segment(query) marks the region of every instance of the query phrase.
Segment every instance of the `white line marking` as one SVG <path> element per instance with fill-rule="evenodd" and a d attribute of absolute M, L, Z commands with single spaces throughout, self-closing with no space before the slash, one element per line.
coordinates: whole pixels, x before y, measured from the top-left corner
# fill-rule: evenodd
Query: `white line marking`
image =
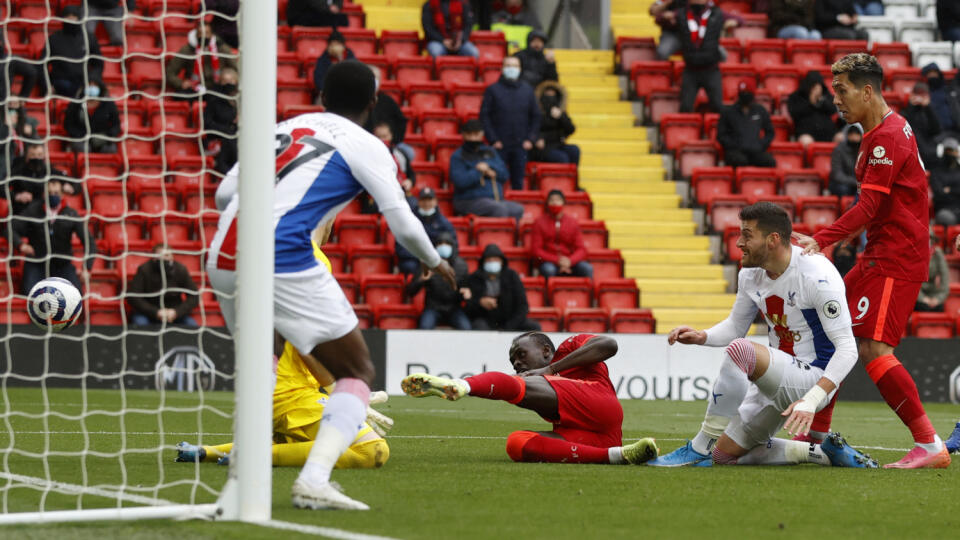
<path fill-rule="evenodd" d="M 140 504 L 155 506 L 176 504 L 171 501 L 94 487 L 84 486 L 55 481 L 34 477 L 3 472 L 0 472 L 0 478 L 41 488 L 47 491 L 54 491 L 69 495 L 75 495 L 86 494 Z"/>
<path fill-rule="evenodd" d="M 284 530 L 288 530 L 305 534 L 310 534 L 343 540 L 397 540 L 390 537 L 353 532 L 340 529 L 295 523 L 275 520 L 269 520 L 271 521 L 254 523 L 253 524 Z"/>

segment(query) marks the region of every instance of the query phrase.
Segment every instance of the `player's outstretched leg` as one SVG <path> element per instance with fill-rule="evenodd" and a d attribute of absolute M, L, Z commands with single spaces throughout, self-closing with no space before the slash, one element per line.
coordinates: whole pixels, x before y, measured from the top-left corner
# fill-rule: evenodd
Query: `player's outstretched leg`
<path fill-rule="evenodd" d="M 958 422 L 954 430 L 950 436 L 945 442 L 945 445 L 949 453 L 956 453 L 960 452 L 960 422 Z"/>
<path fill-rule="evenodd" d="M 820 446 L 829 459 L 832 465 L 836 467 L 869 468 L 878 468 L 878 463 L 868 455 L 861 452 L 851 447 L 839 433 L 830 433 Z"/>
<path fill-rule="evenodd" d="M 518 431 L 510 434 L 507 439 L 506 450 L 511 459 L 518 462 L 617 464 L 642 464 L 657 456 L 658 449 L 653 438 L 644 438 L 627 446 L 601 447 L 575 442 L 530 431 Z"/>
<path fill-rule="evenodd" d="M 468 384 L 462 379 L 453 379 L 435 376 L 424 373 L 417 373 L 405 377 L 401 382 L 401 386 L 404 392 L 413 397 L 437 396 L 452 401 L 456 401 L 469 394 L 470 388 Z"/>

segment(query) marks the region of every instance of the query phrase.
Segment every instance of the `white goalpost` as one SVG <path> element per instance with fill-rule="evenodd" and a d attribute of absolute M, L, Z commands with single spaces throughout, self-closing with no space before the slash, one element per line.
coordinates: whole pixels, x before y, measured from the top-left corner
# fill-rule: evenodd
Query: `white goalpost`
<path fill-rule="evenodd" d="M 97 18 L 124 22 L 128 38 L 131 31 L 157 29 L 157 50 L 136 48 L 125 39 L 122 47 L 93 58 L 105 61 L 104 79 L 123 92 L 111 96 L 126 120 L 119 136 L 106 137 L 120 149 L 111 157 L 73 153 L 82 194 L 64 194 L 64 199 L 85 207 L 74 220 L 97 236 L 98 254 L 74 254 L 71 263 L 80 271 L 92 260 L 89 277 L 81 273 L 85 315 L 78 328 L 55 334 L 31 330 L 23 316 L 24 300 L 18 285 L 27 264 L 39 262 L 54 268 L 50 255 L 38 261 L 9 244 L 13 230 L 31 220 L 14 215 L 12 197 L 1 191 L 0 222 L 0 268 L 0 463 L 0 525 L 110 520 L 199 519 L 243 521 L 290 529 L 290 524 L 271 521 L 272 485 L 271 445 L 272 439 L 273 255 L 277 49 L 277 0 L 241 0 L 238 15 L 215 14 L 239 22 L 237 141 L 240 167 L 237 258 L 237 332 L 232 337 L 235 363 L 222 352 L 230 335 L 211 315 L 216 312 L 202 266 L 198 271 L 201 302 L 199 329 L 163 324 L 146 327 L 133 326 L 123 304 L 137 295 L 129 292 L 133 257 L 147 261 L 152 256 L 140 247 L 151 242 L 166 242 L 178 257 L 202 259 L 212 237 L 212 214 L 203 178 L 210 174 L 205 136 L 215 132 L 205 127 L 203 114 L 177 103 L 161 69 L 158 87 L 152 87 L 158 67 L 178 54 L 163 26 L 168 15 L 194 25 L 212 12 L 184 13 L 167 8 L 191 3 L 169 1 L 160 10 Z M 77 2 L 0 0 L 6 31 L 4 50 L 22 55 L 36 51 L 39 28 L 47 38 L 66 23 L 56 8 Z M 35 134 L 42 142 L 52 163 L 68 154 L 72 139 L 59 128 L 62 109 L 87 98 L 35 94 L 21 99 L 22 110 L 48 115 Z M 214 444 L 235 441 L 228 471 L 202 463 L 173 463 L 177 440 Z M 200 156 L 173 154 L 179 134 L 169 119 L 184 109 Z M 179 205 L 156 212 L 146 209 L 139 182 L 154 182 L 155 194 Z M 99 201 L 104 184 L 120 192 L 121 215 L 105 215 Z M 190 232 L 184 248 L 167 242 L 172 227 L 185 223 Z M 94 318 L 99 306 L 108 306 L 115 320 L 112 332 Z M 46 62 L 39 54 L 25 59 L 50 83 Z M 118 172 L 93 185 L 88 180 L 103 173 L 99 163 L 108 163 Z M 14 99 L 13 80 L 7 79 L 3 112 Z M 0 148 L 32 141 L 11 133 Z M 145 78 L 132 77 L 141 60 L 149 64 Z M 162 127 L 160 131 L 134 125 L 133 118 Z M 0 179 L 17 179 L 10 162 Z M 223 391 L 223 381 L 233 379 L 233 396 Z M 180 176 L 198 178 L 197 184 L 178 184 Z M 23 351 L 42 352 L 42 357 L 26 358 Z M 164 285 L 163 292 L 191 292 Z M 233 428 L 226 426 L 232 400 Z M 85 67 L 84 84 L 95 84 Z M 194 170 L 177 163 L 203 163 Z M 140 155 L 145 146 L 155 150 L 151 156 Z M 45 5 L 47 18 L 37 19 Z M 143 238 L 130 237 L 135 228 Z"/>

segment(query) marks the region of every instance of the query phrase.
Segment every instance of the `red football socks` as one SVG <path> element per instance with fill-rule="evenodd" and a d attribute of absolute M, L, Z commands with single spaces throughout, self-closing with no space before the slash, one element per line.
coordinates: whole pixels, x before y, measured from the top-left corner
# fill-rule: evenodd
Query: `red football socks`
<path fill-rule="evenodd" d="M 866 365 L 867 373 L 875 383 L 887 403 L 910 430 L 916 443 L 934 443 L 936 432 L 924 410 L 914 380 L 893 354 L 878 357 Z"/>
<path fill-rule="evenodd" d="M 500 372 L 487 372 L 474 376 L 465 378 L 471 389 L 469 395 L 494 400 L 502 400 L 516 405 L 522 400 L 525 394 L 525 382 L 522 377 L 510 375 Z"/>
<path fill-rule="evenodd" d="M 507 453 L 514 461 L 531 462 L 564 463 L 588 463 L 605 464 L 609 463 L 609 453 L 607 448 L 603 448 L 570 442 L 562 439 L 547 437 L 534 432 L 527 431 L 513 432 L 508 438 L 507 445 Z"/>

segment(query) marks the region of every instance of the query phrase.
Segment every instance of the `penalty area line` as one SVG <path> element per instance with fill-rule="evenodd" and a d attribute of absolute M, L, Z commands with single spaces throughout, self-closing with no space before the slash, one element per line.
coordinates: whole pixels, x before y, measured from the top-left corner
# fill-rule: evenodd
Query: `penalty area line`
<path fill-rule="evenodd" d="M 287 530 L 304 534 L 310 534 L 340 540 L 397 540 L 391 537 L 359 533 L 341 529 L 303 524 L 276 520 L 271 520 L 263 522 L 253 522 L 252 524 L 283 530 Z"/>

